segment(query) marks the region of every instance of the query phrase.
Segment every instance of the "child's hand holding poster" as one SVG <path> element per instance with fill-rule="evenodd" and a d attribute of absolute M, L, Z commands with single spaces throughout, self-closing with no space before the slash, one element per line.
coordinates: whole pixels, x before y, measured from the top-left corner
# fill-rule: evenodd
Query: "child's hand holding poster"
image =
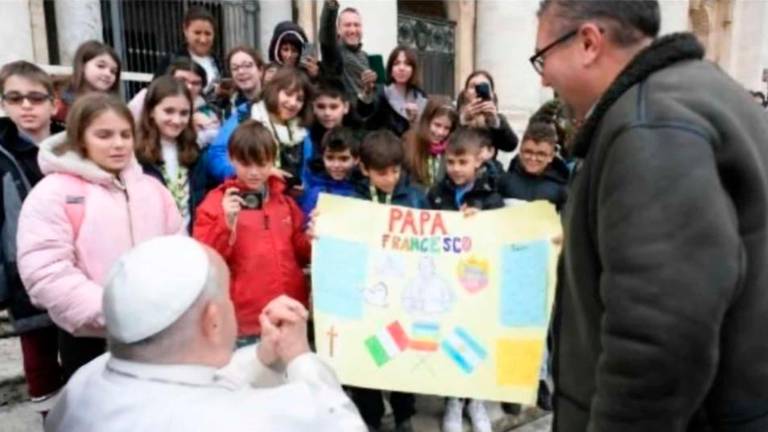
<path fill-rule="evenodd" d="M 449 396 L 528 403 L 534 402 L 554 290 L 558 247 L 551 239 L 561 236 L 560 220 L 551 204 L 540 202 L 483 212 L 466 219 L 460 212 L 415 210 L 323 194 L 319 200 L 313 252 L 312 284 L 317 352 L 333 366 L 343 383 L 356 386 Z"/>

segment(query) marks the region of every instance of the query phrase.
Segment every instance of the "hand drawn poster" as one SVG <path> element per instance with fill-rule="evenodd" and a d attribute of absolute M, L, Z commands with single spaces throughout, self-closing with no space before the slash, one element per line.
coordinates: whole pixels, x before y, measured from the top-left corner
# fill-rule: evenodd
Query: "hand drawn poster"
<path fill-rule="evenodd" d="M 466 219 L 461 213 L 416 210 L 327 195 L 320 195 L 313 248 L 312 280 L 316 346 L 318 354 L 333 366 L 342 382 L 348 385 L 429 394 L 528 403 L 534 402 L 555 284 L 558 248 L 552 240 L 562 235 L 559 219 L 553 207 L 543 201 L 480 213 Z"/>

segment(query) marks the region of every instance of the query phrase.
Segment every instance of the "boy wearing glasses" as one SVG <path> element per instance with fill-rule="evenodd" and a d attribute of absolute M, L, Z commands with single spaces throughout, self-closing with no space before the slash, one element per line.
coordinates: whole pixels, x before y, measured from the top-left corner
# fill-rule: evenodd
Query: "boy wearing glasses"
<path fill-rule="evenodd" d="M 57 330 L 45 311 L 33 307 L 19 277 L 16 265 L 15 247 L 19 213 L 24 199 L 31 189 L 43 176 L 37 162 L 38 144 L 51 135 L 64 130 L 63 126 L 52 121 L 55 110 L 53 99 L 53 85 L 50 77 L 36 65 L 25 61 L 16 61 L 5 65 L 0 71 L 0 105 L 8 117 L 0 118 L 0 252 L 0 303 L 8 306 L 15 331 L 19 333 L 23 356 L 23 363 L 29 394 L 38 411 L 47 411 L 45 402 L 58 391 L 63 382 L 62 373 L 58 358 Z"/>
<path fill-rule="evenodd" d="M 547 123 L 530 123 L 524 135 L 519 153 L 511 162 L 508 169 L 508 175 L 503 183 L 503 195 L 507 198 L 511 198 L 525 201 L 546 200 L 554 204 L 559 212 L 565 202 L 566 196 L 565 188 L 568 178 L 569 172 L 565 163 L 556 153 L 556 145 L 557 139 L 554 127 Z"/>

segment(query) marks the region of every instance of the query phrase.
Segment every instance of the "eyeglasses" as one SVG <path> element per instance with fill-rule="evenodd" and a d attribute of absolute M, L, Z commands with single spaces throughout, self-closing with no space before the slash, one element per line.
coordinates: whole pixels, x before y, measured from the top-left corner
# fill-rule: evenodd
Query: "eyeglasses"
<path fill-rule="evenodd" d="M 547 152 L 537 152 L 530 150 L 521 150 L 521 155 L 527 158 L 541 161 L 545 161 L 551 157 L 553 155 Z"/>
<path fill-rule="evenodd" d="M 25 99 L 32 105 L 40 105 L 53 99 L 48 93 L 38 92 L 31 92 L 26 94 L 22 94 L 17 92 L 10 92 L 3 95 L 2 94 L 2 98 L 5 103 L 9 105 L 21 105 Z"/>
<path fill-rule="evenodd" d="M 535 52 L 534 55 L 529 58 L 529 61 L 538 74 L 542 75 L 544 64 L 544 54 L 552 49 L 558 45 L 563 43 L 570 39 L 578 34 L 578 28 L 565 34 L 548 45 L 541 49 Z"/>
<path fill-rule="evenodd" d="M 244 63 L 237 65 L 232 65 L 230 69 L 232 73 L 236 73 L 240 70 L 242 69 L 244 70 L 253 68 L 256 65 L 252 62 L 246 62 L 248 63 Z"/>

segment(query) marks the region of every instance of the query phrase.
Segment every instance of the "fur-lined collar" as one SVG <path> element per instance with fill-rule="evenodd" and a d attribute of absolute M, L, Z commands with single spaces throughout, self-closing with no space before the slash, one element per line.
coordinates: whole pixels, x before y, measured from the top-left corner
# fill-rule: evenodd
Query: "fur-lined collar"
<path fill-rule="evenodd" d="M 56 148 L 64 144 L 66 140 L 66 132 L 62 132 L 48 138 L 41 143 L 39 147 L 38 161 L 43 174 L 60 173 L 74 175 L 82 178 L 86 181 L 107 186 L 112 185 L 120 188 L 124 187 L 114 175 L 102 169 L 92 161 L 81 156 L 74 151 L 69 150 L 60 155 L 54 152 Z M 119 175 L 125 181 L 129 177 L 141 176 L 141 169 L 134 156 L 127 167 Z"/>
<path fill-rule="evenodd" d="M 595 106 L 591 114 L 575 136 L 572 147 L 574 156 L 581 158 L 586 156 L 593 136 L 603 117 L 615 102 L 629 89 L 655 72 L 678 62 L 696 59 L 702 59 L 704 55 L 704 49 L 692 33 L 677 33 L 662 37 L 636 55 L 603 95 Z"/>

